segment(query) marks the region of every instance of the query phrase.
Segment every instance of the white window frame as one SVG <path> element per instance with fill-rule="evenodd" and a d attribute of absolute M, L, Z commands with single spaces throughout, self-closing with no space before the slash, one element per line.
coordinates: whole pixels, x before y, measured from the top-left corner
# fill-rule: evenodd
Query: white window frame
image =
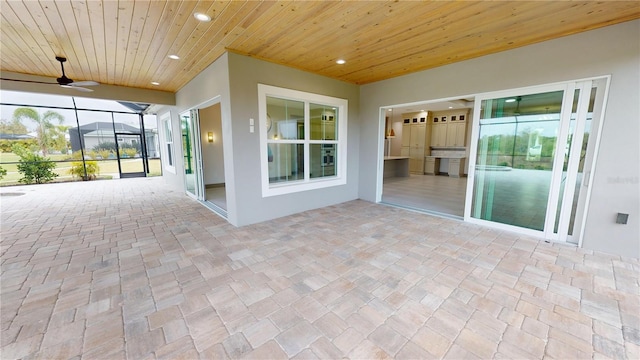
<path fill-rule="evenodd" d="M 164 169 L 171 173 L 176 174 L 176 170 L 175 163 L 176 160 L 175 155 L 175 151 L 173 137 L 173 132 L 170 112 L 169 112 L 161 116 L 160 120 L 162 125 L 163 141 L 164 145 L 162 151 L 168 153 L 163 158 Z M 172 163 L 168 162 L 171 158 Z"/>
<path fill-rule="evenodd" d="M 348 100 L 322 95 L 261 84 L 258 84 L 259 126 L 261 173 L 262 197 L 267 197 L 345 185 L 347 180 L 347 146 Z M 290 100 L 304 102 L 305 137 L 304 141 L 305 151 L 305 179 L 271 184 L 269 182 L 267 124 L 267 96 Z M 309 107 L 311 103 L 331 106 L 337 109 L 338 133 L 336 157 L 337 163 L 335 176 L 315 178 L 309 178 L 310 161 L 309 156 L 310 144 L 323 142 L 310 140 L 310 120 Z"/>

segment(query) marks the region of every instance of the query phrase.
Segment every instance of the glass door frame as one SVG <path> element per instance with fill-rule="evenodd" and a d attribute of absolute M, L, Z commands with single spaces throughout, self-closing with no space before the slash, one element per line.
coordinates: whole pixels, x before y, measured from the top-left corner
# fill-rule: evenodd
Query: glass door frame
<path fill-rule="evenodd" d="M 192 154 L 194 158 L 195 169 L 193 169 L 194 183 L 194 193 L 190 192 L 187 183 L 187 177 L 185 172 L 188 166 L 185 162 L 184 164 L 185 154 L 184 142 L 181 140 L 183 155 L 183 174 L 186 194 L 198 200 L 203 201 L 205 197 L 205 192 L 203 180 L 201 141 L 200 135 L 199 116 L 198 109 L 196 108 L 184 111 L 179 114 L 180 128 L 180 135 L 182 139 L 182 118 L 187 115 L 190 119 L 187 123 L 188 129 L 187 129 L 190 135 L 190 146 Z"/>
<path fill-rule="evenodd" d="M 581 247 L 590 196 L 592 187 L 593 172 L 597 158 L 598 148 L 609 89 L 610 75 L 545 85 L 519 88 L 479 94 L 475 96 L 475 101 L 473 121 L 471 125 L 471 132 L 468 167 L 467 191 L 464 212 L 464 221 L 480 225 L 522 234 L 547 240 L 563 242 L 572 239 Z M 555 147 L 551 181 L 547 202 L 544 227 L 542 231 L 480 219 L 471 216 L 474 193 L 476 165 L 479 138 L 482 100 L 485 100 L 548 92 L 564 91 L 560 119 L 560 126 Z M 557 205 L 559 201 L 562 178 L 565 146 L 567 142 L 575 90 L 580 89 L 578 112 L 583 111 L 588 106 L 591 84 L 600 81 L 604 82 L 599 111 L 594 110 L 590 143 L 587 151 L 588 156 L 585 162 L 583 185 L 587 189 L 581 189 L 579 206 L 575 214 L 576 224 L 571 238 L 565 233 L 571 211 L 561 210 L 570 208 L 571 204 L 567 202 L 570 197 L 566 194 L 559 210 Z M 560 223 L 564 225 L 558 229 L 564 230 L 565 234 L 553 232 L 557 211 L 561 212 Z M 580 141 L 572 143 L 572 150 L 582 145 Z M 567 170 L 577 171 L 577 165 Z M 571 179 L 575 180 L 575 174 L 571 174 Z M 570 153 L 579 153 L 579 149 Z M 567 180 L 567 187 L 571 186 Z"/>
<path fill-rule="evenodd" d="M 142 134 L 138 133 L 114 132 L 114 136 L 119 174 L 120 178 L 146 177 L 148 171 L 147 164 L 145 161 L 144 147 L 143 138 Z M 137 136 L 139 140 L 140 152 L 140 158 L 142 165 L 142 172 L 123 172 L 121 162 L 123 159 L 120 153 L 121 153 L 119 144 L 118 140 L 119 136 Z"/>

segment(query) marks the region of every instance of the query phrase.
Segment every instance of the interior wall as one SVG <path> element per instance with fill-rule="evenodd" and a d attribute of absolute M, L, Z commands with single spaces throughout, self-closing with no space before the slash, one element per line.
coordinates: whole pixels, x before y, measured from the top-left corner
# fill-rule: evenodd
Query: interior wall
<path fill-rule="evenodd" d="M 221 110 L 219 102 L 211 106 L 199 110 L 199 114 L 203 161 L 204 165 L 203 169 L 204 185 L 223 184 L 225 180 L 224 165 Z M 213 132 L 213 142 L 208 141 L 208 132 Z"/>
<path fill-rule="evenodd" d="M 357 164 L 359 157 L 359 90 L 358 86 L 310 73 L 240 55 L 229 53 L 229 72 L 231 88 L 231 100 L 233 136 L 234 145 L 231 150 L 234 154 L 235 175 L 237 188 L 242 190 L 237 193 L 238 215 L 237 225 L 245 225 L 356 199 L 358 195 L 358 168 Z M 258 114 L 258 83 L 340 98 L 348 99 L 348 130 L 347 181 L 345 185 L 262 198 L 259 135 L 261 137 Z M 250 132 L 249 124 L 252 117 L 255 122 L 255 132 Z M 225 146 L 225 154 L 229 147 Z"/>
<path fill-rule="evenodd" d="M 402 136 L 401 138 L 402 130 L 402 114 L 398 111 L 393 111 L 392 115 L 391 115 L 389 120 L 393 129 L 395 134 L 395 138 L 391 139 L 391 156 L 400 156 L 401 152 L 402 142 Z"/>
<path fill-rule="evenodd" d="M 378 138 L 379 134 L 379 107 L 396 104 L 470 95 L 487 92 L 607 75 L 611 74 L 611 84 L 596 167 L 593 176 L 592 196 L 587 218 L 583 247 L 628 256 L 640 257 L 640 191 L 639 180 L 640 166 L 639 127 L 640 109 L 637 105 L 640 97 L 640 20 L 628 22 L 499 53 L 361 86 L 361 138 Z M 377 172 L 379 158 L 378 143 L 362 141 L 360 145 L 360 169 L 359 198 L 371 201 L 376 200 Z M 617 212 L 629 213 L 629 223 L 625 225 L 614 224 Z"/>

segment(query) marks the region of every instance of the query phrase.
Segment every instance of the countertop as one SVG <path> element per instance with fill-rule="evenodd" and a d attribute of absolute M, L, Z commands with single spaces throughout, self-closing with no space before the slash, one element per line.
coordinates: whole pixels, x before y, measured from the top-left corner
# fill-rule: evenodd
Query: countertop
<path fill-rule="evenodd" d="M 396 160 L 405 159 L 409 159 L 409 157 L 407 156 L 384 156 L 384 160 Z"/>

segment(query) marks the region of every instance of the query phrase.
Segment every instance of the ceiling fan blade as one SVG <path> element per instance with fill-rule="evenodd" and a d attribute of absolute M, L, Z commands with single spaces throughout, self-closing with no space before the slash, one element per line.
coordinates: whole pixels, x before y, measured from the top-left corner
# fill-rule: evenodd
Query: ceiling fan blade
<path fill-rule="evenodd" d="M 71 85 L 60 85 L 61 87 L 69 89 L 74 89 L 83 92 L 93 92 L 94 90 L 82 87 L 75 86 Z"/>
<path fill-rule="evenodd" d="M 79 82 L 75 82 L 68 84 L 71 86 L 94 86 L 101 85 L 97 82 L 93 81 L 77 81 Z"/>
<path fill-rule="evenodd" d="M 28 83 L 46 84 L 49 85 L 57 85 L 57 83 L 51 82 L 36 81 L 30 80 L 13 79 L 9 78 L 0 78 L 0 80 L 7 81 L 19 82 Z"/>

